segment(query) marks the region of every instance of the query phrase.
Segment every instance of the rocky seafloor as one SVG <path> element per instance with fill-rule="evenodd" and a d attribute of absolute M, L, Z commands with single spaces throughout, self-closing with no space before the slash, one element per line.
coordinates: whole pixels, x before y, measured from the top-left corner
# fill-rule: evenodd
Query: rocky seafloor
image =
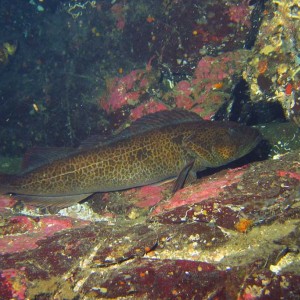
<path fill-rule="evenodd" d="M 66 3 L 41 1 L 16 5 L 8 0 L 1 3 L 2 41 L 9 43 L 0 47 L 1 95 L 0 128 L 1 172 L 13 172 L 20 164 L 20 154 L 32 146 L 75 146 L 90 133 L 111 131 L 148 113 L 164 109 L 183 108 L 196 112 L 205 118 L 227 119 L 257 126 L 269 144 L 259 146 L 256 153 L 228 166 L 199 174 L 197 181 L 172 195 L 172 182 L 112 193 L 97 194 L 83 203 L 52 213 L 17 203 L 7 195 L 0 196 L 0 299 L 282 299 L 300 299 L 300 214 L 299 63 L 299 34 L 300 10 L 298 1 L 202 1 L 200 5 L 191 1 L 163 1 L 159 7 L 156 0 L 148 2 L 141 0 L 134 5 L 126 1 L 73 1 Z M 18 48 L 11 57 L 4 51 L 10 45 Z M 38 4 L 46 10 L 38 12 Z"/>
<path fill-rule="evenodd" d="M 172 196 L 170 192 L 173 183 L 166 183 L 158 186 L 144 187 L 118 192 L 96 195 L 85 203 L 62 210 L 53 215 L 38 213 L 36 209 L 20 207 L 12 209 L 11 199 L 2 198 L 0 255 L 1 276 L 0 293 L 3 299 L 108 299 L 112 298 L 149 299 L 298 299 L 300 282 L 300 232 L 299 228 L 300 214 L 300 175 L 299 150 L 293 150 L 287 153 L 265 160 L 223 170 L 201 177 L 196 183 L 186 187 Z"/>

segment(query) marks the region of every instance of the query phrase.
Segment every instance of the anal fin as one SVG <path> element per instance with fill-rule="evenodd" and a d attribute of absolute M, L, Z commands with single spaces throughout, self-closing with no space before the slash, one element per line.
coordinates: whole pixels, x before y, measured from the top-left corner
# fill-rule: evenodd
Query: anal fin
<path fill-rule="evenodd" d="M 87 198 L 93 194 L 85 194 L 71 195 L 55 196 L 33 195 L 17 194 L 13 194 L 12 197 L 13 198 L 17 200 L 21 200 L 24 204 L 27 204 L 32 205 L 41 208 L 45 208 L 62 209 L 75 204 Z"/>

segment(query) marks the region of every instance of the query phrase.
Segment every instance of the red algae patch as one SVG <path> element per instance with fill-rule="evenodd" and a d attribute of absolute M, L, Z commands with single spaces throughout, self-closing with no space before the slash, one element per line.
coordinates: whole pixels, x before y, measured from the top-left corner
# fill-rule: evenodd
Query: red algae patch
<path fill-rule="evenodd" d="M 25 294 L 27 289 L 25 276 L 23 270 L 19 270 L 11 268 L 12 269 L 6 269 L 1 271 L 0 278 L 0 291 L 1 299 L 16 299 L 21 300 L 26 299 Z"/>
<path fill-rule="evenodd" d="M 151 186 L 106 194 L 102 197 L 97 196 L 89 203 L 101 214 L 110 213 L 116 216 L 114 222 L 78 222 L 70 218 L 14 216 L 2 221 L 1 233 L 4 238 L 22 236 L 24 241 L 32 237 L 28 247 L 36 247 L 31 251 L 16 252 L 17 245 L 11 250 L 0 246 L 2 250 L 10 251 L 0 256 L 0 291 L 1 299 L 53 299 L 61 294 L 67 299 L 83 298 L 96 299 L 128 298 L 141 299 L 153 299 L 194 298 L 205 299 L 209 295 L 223 299 L 245 299 L 251 297 L 264 299 L 266 295 L 274 300 L 280 292 L 284 299 L 298 299 L 300 278 L 299 273 L 299 254 L 294 246 L 299 237 L 299 182 L 296 175 L 299 171 L 299 151 L 278 157 L 279 159 L 256 162 L 241 168 L 221 171 L 210 176 L 204 177 L 194 184 L 178 192 L 167 202 L 172 183 L 166 183 L 162 186 Z M 155 206 L 164 212 L 151 217 L 151 207 L 161 195 L 165 197 Z M 137 218 L 128 217 L 128 213 L 131 209 L 135 209 Z M 134 207 L 139 202 L 145 209 Z M 285 253 L 287 246 L 292 251 Z"/>
<path fill-rule="evenodd" d="M 10 218 L 5 225 L 0 228 L 0 232 L 3 236 L 0 240 L 0 254 L 20 252 L 37 248 L 38 246 L 37 242 L 41 240 L 51 236 L 60 231 L 67 229 L 81 227 L 91 223 L 87 221 L 80 221 L 69 218 L 63 218 L 54 216 L 48 217 L 41 217 L 16 216 Z"/>
<path fill-rule="evenodd" d="M 296 179 L 299 181 L 300 181 L 300 174 L 296 172 L 285 171 L 283 170 L 278 170 L 277 173 L 278 176 L 283 177 L 287 176 L 288 177 Z"/>
<path fill-rule="evenodd" d="M 207 181 L 201 182 L 178 191 L 173 197 L 166 202 L 159 204 L 152 213 L 152 215 L 156 215 L 165 211 L 189 204 L 199 203 L 200 202 L 208 199 L 217 197 L 222 192 L 223 188 L 231 185 L 240 181 L 245 171 L 245 169 L 238 168 L 240 169 L 229 170 L 224 176 L 211 179 Z"/>
<path fill-rule="evenodd" d="M 141 208 L 150 207 L 155 205 L 163 199 L 163 194 L 161 193 L 165 190 L 165 186 L 145 186 L 138 189 L 138 190 L 136 194 L 137 198 L 142 200 L 138 201 L 140 202 L 135 203 L 135 206 Z"/>
<path fill-rule="evenodd" d="M 167 110 L 168 108 L 164 103 L 151 99 L 145 103 L 143 103 L 131 110 L 130 119 L 134 121 L 135 120 L 140 118 L 150 113 L 153 113 L 164 110 Z"/>

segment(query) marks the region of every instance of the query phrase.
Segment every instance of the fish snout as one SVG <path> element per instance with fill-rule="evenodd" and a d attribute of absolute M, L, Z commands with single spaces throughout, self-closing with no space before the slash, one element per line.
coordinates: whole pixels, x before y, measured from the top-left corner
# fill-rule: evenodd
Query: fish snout
<path fill-rule="evenodd" d="M 238 157 L 241 157 L 247 154 L 253 150 L 259 143 L 262 139 L 262 136 L 260 132 L 255 128 L 250 127 L 246 126 L 241 126 L 241 127 L 237 129 L 238 133 L 235 133 L 235 138 L 237 146 Z"/>

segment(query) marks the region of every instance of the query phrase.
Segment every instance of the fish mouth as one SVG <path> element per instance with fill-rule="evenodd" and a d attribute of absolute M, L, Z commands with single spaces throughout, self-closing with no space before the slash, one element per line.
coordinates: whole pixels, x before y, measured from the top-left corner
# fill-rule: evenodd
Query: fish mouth
<path fill-rule="evenodd" d="M 252 128 L 254 131 L 254 135 L 255 135 L 253 143 L 254 147 L 260 143 L 263 139 L 263 137 L 258 129 L 254 128 Z"/>
<path fill-rule="evenodd" d="M 254 142 L 255 147 L 254 145 L 255 148 L 263 139 L 262 135 L 259 133 L 259 134 L 256 138 Z"/>
<path fill-rule="evenodd" d="M 251 129 L 251 133 L 247 135 L 247 140 L 246 142 L 248 145 L 249 146 L 244 148 L 246 149 L 243 149 L 243 145 L 242 144 L 241 148 L 243 155 L 244 155 L 250 152 L 256 148 L 259 143 L 263 140 L 263 137 L 259 131 L 255 128 L 248 128 Z"/>

